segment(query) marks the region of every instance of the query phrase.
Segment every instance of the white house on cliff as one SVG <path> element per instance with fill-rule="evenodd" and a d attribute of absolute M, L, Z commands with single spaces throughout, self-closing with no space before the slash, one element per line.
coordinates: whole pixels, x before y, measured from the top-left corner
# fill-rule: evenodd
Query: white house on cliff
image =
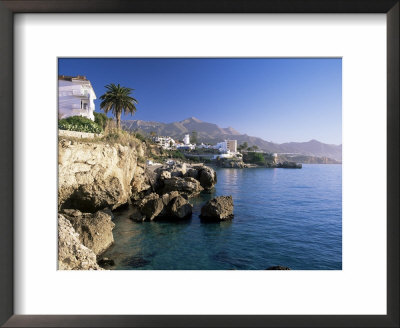
<path fill-rule="evenodd" d="M 58 80 L 58 90 L 59 94 L 58 101 L 58 117 L 60 119 L 72 116 L 84 116 L 94 121 L 94 114 L 95 106 L 94 101 L 96 97 L 95 93 L 89 80 L 84 76 L 79 75 L 75 77 L 62 75 L 59 75 Z"/>

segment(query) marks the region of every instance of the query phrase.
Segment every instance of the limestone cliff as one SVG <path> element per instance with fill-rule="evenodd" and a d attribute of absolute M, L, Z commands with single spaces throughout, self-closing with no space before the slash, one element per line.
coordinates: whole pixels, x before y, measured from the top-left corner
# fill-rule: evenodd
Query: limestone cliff
<path fill-rule="evenodd" d="M 130 201 L 132 194 L 132 187 L 133 181 L 137 168 L 138 156 L 143 155 L 143 148 L 139 143 L 137 147 L 125 146 L 118 144 L 111 145 L 106 143 L 84 142 L 61 139 L 59 143 L 58 162 L 59 174 L 58 204 L 59 210 L 68 208 L 81 210 L 83 212 L 94 212 L 106 208 L 114 209 Z M 140 189 L 139 182 L 136 182 L 135 188 Z"/>
<path fill-rule="evenodd" d="M 79 235 L 72 226 L 72 224 L 63 215 L 59 214 L 58 219 L 58 270 L 101 270 L 96 261 L 96 254 L 90 249 L 83 245 L 79 239 Z"/>

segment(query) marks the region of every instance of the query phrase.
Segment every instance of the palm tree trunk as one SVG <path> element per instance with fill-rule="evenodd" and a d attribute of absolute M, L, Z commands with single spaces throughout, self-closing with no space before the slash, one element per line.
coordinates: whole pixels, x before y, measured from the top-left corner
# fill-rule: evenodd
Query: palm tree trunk
<path fill-rule="evenodd" d="M 120 115 L 117 115 L 116 119 L 117 121 L 117 129 L 120 130 L 121 129 L 120 122 Z"/>

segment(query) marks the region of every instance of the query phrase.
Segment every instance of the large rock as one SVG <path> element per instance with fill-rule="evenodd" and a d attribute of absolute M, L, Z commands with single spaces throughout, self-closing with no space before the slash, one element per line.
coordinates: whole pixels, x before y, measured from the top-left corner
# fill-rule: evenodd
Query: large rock
<path fill-rule="evenodd" d="M 89 248 L 97 255 L 102 253 L 113 244 L 114 240 L 112 231 L 115 225 L 112 221 L 111 214 L 104 211 L 99 211 L 93 214 L 89 213 L 82 213 L 78 210 L 68 209 L 63 210 L 65 216 L 71 223 L 75 230 L 79 234 L 79 238 L 83 245 Z"/>
<path fill-rule="evenodd" d="M 154 193 L 153 193 L 143 198 L 139 206 L 140 213 L 144 215 L 146 220 L 152 220 L 160 214 L 164 208 L 164 204 L 163 201 L 158 194 Z"/>
<path fill-rule="evenodd" d="M 58 168 L 59 176 L 58 203 L 59 209 L 70 208 L 78 209 L 84 212 L 94 212 L 100 209 L 107 207 L 114 209 L 130 201 L 132 193 L 132 179 L 134 178 L 137 165 L 137 148 L 142 146 L 134 147 L 122 146 L 118 144 L 112 145 L 103 143 L 70 141 L 62 138 L 59 142 L 58 155 Z M 140 188 L 136 184 L 135 188 Z"/>
<path fill-rule="evenodd" d="M 198 169 L 194 168 L 188 168 L 185 173 L 184 177 L 192 177 L 190 178 L 198 179 L 199 171 Z"/>
<path fill-rule="evenodd" d="M 164 182 L 164 186 L 162 190 L 162 194 L 167 193 L 173 191 L 177 191 L 181 193 L 183 193 L 189 196 L 194 196 L 200 193 L 203 189 L 203 187 L 201 186 L 199 181 L 193 178 L 187 177 L 185 178 L 173 177 L 170 179 L 165 179 Z"/>
<path fill-rule="evenodd" d="M 131 219 L 138 222 L 155 220 L 156 219 L 181 219 L 189 217 L 192 213 L 192 205 L 188 203 L 187 198 L 183 197 L 176 191 L 172 191 L 172 192 L 164 194 L 161 196 L 155 193 L 153 193 L 145 197 L 141 202 L 138 207 L 134 209 L 131 214 Z"/>
<path fill-rule="evenodd" d="M 82 244 L 79 238 L 79 234 L 74 229 L 69 220 L 62 215 L 58 214 L 58 270 L 102 270 L 96 262 L 96 255 L 93 251 Z"/>
<path fill-rule="evenodd" d="M 201 210 L 201 218 L 208 220 L 227 220 L 233 218 L 233 201 L 232 196 L 220 196 L 214 198 L 206 203 Z"/>
<path fill-rule="evenodd" d="M 173 198 L 168 205 L 168 213 L 170 217 L 179 219 L 183 219 L 191 216 L 192 212 L 192 205 L 188 203 L 187 199 L 186 199 L 181 196 L 176 196 L 178 197 Z"/>
<path fill-rule="evenodd" d="M 205 166 L 204 166 L 200 168 L 198 175 L 198 181 L 199 179 L 201 185 L 205 190 L 209 190 L 213 188 L 217 182 L 217 177 L 216 173 L 212 168 Z"/>

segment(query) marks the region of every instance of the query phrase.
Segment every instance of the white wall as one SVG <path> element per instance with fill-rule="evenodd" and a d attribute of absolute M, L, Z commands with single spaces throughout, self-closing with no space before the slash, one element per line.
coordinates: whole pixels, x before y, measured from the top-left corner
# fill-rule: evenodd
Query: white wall
<path fill-rule="evenodd" d="M 62 80 L 58 80 L 59 89 L 58 108 L 59 118 L 64 118 L 72 116 L 83 116 L 88 118 L 94 121 L 94 115 L 93 113 L 95 109 L 94 99 L 96 99 L 96 96 L 91 86 L 87 87 L 83 87 L 81 83 Z M 87 109 L 81 108 L 81 101 L 87 103 Z"/>

